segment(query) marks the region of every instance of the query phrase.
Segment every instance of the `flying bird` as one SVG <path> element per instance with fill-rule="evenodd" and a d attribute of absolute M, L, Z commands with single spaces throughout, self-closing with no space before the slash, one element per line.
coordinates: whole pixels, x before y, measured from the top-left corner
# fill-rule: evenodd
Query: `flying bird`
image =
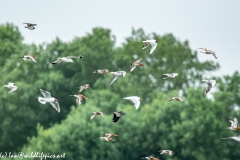
<path fill-rule="evenodd" d="M 234 136 L 226 138 L 220 138 L 223 139 L 232 139 L 238 141 L 240 141 L 240 135 L 238 136 Z"/>
<path fill-rule="evenodd" d="M 123 98 L 124 99 L 132 101 L 136 109 L 138 109 L 140 105 L 140 100 L 142 99 L 136 96 L 132 96 Z"/>
<path fill-rule="evenodd" d="M 36 28 L 33 26 L 37 26 L 37 24 L 28 23 L 24 23 L 22 24 L 26 24 L 28 25 L 24 27 L 27 28 L 31 30 L 34 30 Z"/>
<path fill-rule="evenodd" d="M 105 135 L 107 137 L 111 138 L 112 137 L 119 136 L 113 133 L 104 133 L 106 134 L 102 134 Z"/>
<path fill-rule="evenodd" d="M 16 90 L 17 90 L 18 87 L 15 86 L 14 83 L 10 82 L 6 85 L 3 85 L 6 87 L 10 89 L 10 91 L 8 93 L 12 92 Z"/>
<path fill-rule="evenodd" d="M 145 65 L 141 63 L 142 59 L 143 58 L 140 59 L 136 61 L 131 63 L 131 67 L 132 66 L 130 70 L 131 73 L 137 66 L 143 66 Z"/>
<path fill-rule="evenodd" d="M 117 80 L 119 76 L 120 76 L 124 77 L 126 74 L 126 72 L 124 71 L 118 71 L 116 72 L 109 72 L 109 74 L 113 75 L 113 76 L 110 82 L 109 81 L 109 85 L 110 85 L 115 81 Z"/>
<path fill-rule="evenodd" d="M 53 97 L 51 97 L 51 93 L 47 91 L 42 90 L 41 88 L 40 90 L 44 97 L 38 97 L 38 101 L 43 104 L 46 104 L 46 102 L 50 103 L 53 107 L 54 109 L 55 107 L 56 111 L 60 112 L 60 106 L 57 99 Z"/>
<path fill-rule="evenodd" d="M 89 84 L 86 84 L 79 87 L 79 93 L 83 91 L 84 90 L 91 89 Z"/>
<path fill-rule="evenodd" d="M 226 128 L 228 129 L 233 130 L 240 130 L 240 127 L 238 126 L 238 122 L 237 118 L 232 119 L 234 120 L 229 120 L 230 124 L 231 122 L 231 127 Z"/>
<path fill-rule="evenodd" d="M 55 61 L 50 63 L 53 64 L 58 64 L 62 62 L 69 62 L 73 63 L 75 62 L 71 59 L 74 58 L 79 58 L 80 59 L 84 57 L 82 56 L 69 56 L 65 57 L 60 57 Z"/>
<path fill-rule="evenodd" d="M 157 46 L 157 40 L 145 40 L 147 41 L 142 41 L 144 44 L 142 48 L 143 49 L 147 48 L 150 44 L 151 46 L 151 50 L 150 48 L 149 54 L 153 54 L 152 53 L 155 49 Z"/>
<path fill-rule="evenodd" d="M 206 96 L 207 95 L 213 86 L 217 83 L 216 80 L 202 80 L 202 82 L 204 82 L 208 84 L 207 90 L 205 92 Z"/>
<path fill-rule="evenodd" d="M 106 74 L 110 73 L 109 72 L 109 70 L 107 69 L 104 69 L 100 70 L 96 70 L 92 73 Z"/>
<path fill-rule="evenodd" d="M 104 117 L 104 113 L 102 112 L 93 112 L 91 118 L 90 116 L 90 121 L 92 119 L 97 115 L 102 115 L 100 116 Z"/>
<path fill-rule="evenodd" d="M 117 111 L 119 112 L 113 112 L 113 117 L 112 122 L 117 122 L 120 118 L 121 115 L 126 115 L 126 113 L 122 111 Z"/>
<path fill-rule="evenodd" d="M 154 160 L 158 160 L 158 159 L 150 156 L 148 157 L 144 157 L 140 159 Z"/>
<path fill-rule="evenodd" d="M 115 141 L 110 137 L 102 137 L 98 138 L 98 139 L 106 141 Z"/>
<path fill-rule="evenodd" d="M 212 54 L 217 60 L 218 56 L 215 52 L 214 52 L 206 48 L 197 48 L 202 50 L 199 52 L 207 54 Z"/>
<path fill-rule="evenodd" d="M 168 100 L 170 101 L 183 101 L 183 99 L 179 97 L 172 97 L 172 98 Z"/>
<path fill-rule="evenodd" d="M 160 153 L 161 154 L 167 154 L 171 156 L 173 155 L 173 151 L 169 150 L 163 150 L 159 151 Z"/>
<path fill-rule="evenodd" d="M 76 97 L 76 103 L 78 106 L 81 105 L 83 99 L 87 99 L 87 97 L 81 94 L 76 94 L 78 95 L 69 95 L 72 96 Z"/>
<path fill-rule="evenodd" d="M 162 79 L 172 78 L 176 78 L 178 75 L 178 73 L 171 73 L 167 74 L 163 74 L 164 78 Z"/>
<path fill-rule="evenodd" d="M 25 61 L 28 60 L 32 60 L 30 61 L 36 62 L 35 57 L 36 56 L 29 55 L 25 55 L 20 57 L 21 58 Z"/>

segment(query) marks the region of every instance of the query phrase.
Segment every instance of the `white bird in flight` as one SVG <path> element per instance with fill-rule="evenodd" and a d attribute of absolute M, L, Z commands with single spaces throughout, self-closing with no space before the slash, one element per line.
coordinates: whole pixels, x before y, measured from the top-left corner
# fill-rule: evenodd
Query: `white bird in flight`
<path fill-rule="evenodd" d="M 177 101 L 183 101 L 183 99 L 179 97 L 171 97 L 173 98 L 169 99 L 169 101 L 174 101 L 172 100 Z"/>
<path fill-rule="evenodd" d="M 240 141 L 240 135 L 238 136 L 234 136 L 226 138 L 220 138 L 223 139 L 232 139 L 238 141 Z"/>
<path fill-rule="evenodd" d="M 217 60 L 218 56 L 215 52 L 214 52 L 206 48 L 197 48 L 202 50 L 199 52 L 207 54 L 212 54 Z"/>
<path fill-rule="evenodd" d="M 86 85 L 83 85 L 79 87 L 79 92 L 82 92 L 84 90 L 91 89 L 89 84 L 84 84 Z"/>
<path fill-rule="evenodd" d="M 178 73 L 171 73 L 167 74 L 163 74 L 164 78 L 162 79 L 172 78 L 176 78 L 178 75 Z"/>
<path fill-rule="evenodd" d="M 169 150 L 163 150 L 159 151 L 160 153 L 161 154 L 167 154 L 171 156 L 173 155 L 173 151 Z"/>
<path fill-rule="evenodd" d="M 140 59 L 136 61 L 131 63 L 131 67 L 132 66 L 130 70 L 131 73 L 137 66 L 143 66 L 145 65 L 141 63 L 142 59 L 143 58 Z"/>
<path fill-rule="evenodd" d="M 238 122 L 237 118 L 233 118 L 233 120 L 229 120 L 229 121 L 231 124 L 231 126 L 226 129 L 235 130 L 240 130 L 240 127 L 238 126 Z"/>
<path fill-rule="evenodd" d="M 118 71 L 116 72 L 109 72 L 109 74 L 113 75 L 113 76 L 110 82 L 109 81 L 109 85 L 110 85 L 115 81 L 117 80 L 119 76 L 120 76 L 124 77 L 126 74 L 126 72 L 124 71 Z"/>
<path fill-rule="evenodd" d="M 136 109 L 138 109 L 140 105 L 140 100 L 142 99 L 136 96 L 132 96 L 123 98 L 124 99 L 132 101 Z"/>
<path fill-rule="evenodd" d="M 104 117 L 104 113 L 102 112 L 93 112 L 91 118 L 90 116 L 90 121 L 92 119 L 97 115 L 102 115 L 100 116 Z"/>
<path fill-rule="evenodd" d="M 110 73 L 109 72 L 109 70 L 107 69 L 104 69 L 100 70 L 96 70 L 92 73 L 106 74 Z"/>
<path fill-rule="evenodd" d="M 202 82 L 204 82 L 208 84 L 208 86 L 205 92 L 206 96 L 207 95 L 213 86 L 217 83 L 216 80 L 202 80 Z"/>
<path fill-rule="evenodd" d="M 17 90 L 18 87 L 15 86 L 14 83 L 10 82 L 6 85 L 3 85 L 6 87 L 10 89 L 10 91 L 8 93 L 12 92 L 16 90 Z"/>
<path fill-rule="evenodd" d="M 152 53 L 155 49 L 157 46 L 157 40 L 148 40 L 144 41 L 141 41 L 144 43 L 142 49 L 144 49 L 148 47 L 150 44 L 151 46 L 151 50 L 150 48 L 149 54 L 153 54 Z"/>
<path fill-rule="evenodd" d="M 60 112 L 60 106 L 57 99 L 53 97 L 51 97 L 51 93 L 47 91 L 45 91 L 41 89 L 40 90 L 44 97 L 38 97 L 38 101 L 43 104 L 46 104 L 46 102 L 50 103 L 53 107 L 54 108 L 55 108 L 57 112 Z"/>
<path fill-rule="evenodd" d="M 81 94 L 76 94 L 78 95 L 69 95 L 75 97 L 76 97 L 76 102 L 78 106 L 81 105 L 83 99 L 87 99 L 87 97 Z"/>
<path fill-rule="evenodd" d="M 50 63 L 53 64 L 58 64 L 62 62 L 69 62 L 73 63 L 75 62 L 71 59 L 74 58 L 80 58 L 78 59 L 83 58 L 83 56 L 69 56 L 65 57 L 60 57 L 55 61 Z"/>
<path fill-rule="evenodd" d="M 36 28 L 33 26 L 37 26 L 37 24 L 28 23 L 24 23 L 22 24 L 26 24 L 28 25 L 24 27 L 27 28 L 31 30 L 34 30 Z"/>
<path fill-rule="evenodd" d="M 29 55 L 25 55 L 20 57 L 21 58 L 25 61 L 28 60 L 32 60 L 30 61 L 36 62 L 35 57 L 36 56 Z"/>

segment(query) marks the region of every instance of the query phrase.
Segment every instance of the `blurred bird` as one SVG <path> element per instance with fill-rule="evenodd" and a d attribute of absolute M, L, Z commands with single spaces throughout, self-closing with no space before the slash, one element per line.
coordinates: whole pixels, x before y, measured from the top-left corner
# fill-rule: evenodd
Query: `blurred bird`
<path fill-rule="evenodd" d="M 91 89 L 89 84 L 86 84 L 79 87 L 79 93 L 83 91 L 84 90 Z"/>
<path fill-rule="evenodd" d="M 206 48 L 197 48 L 202 50 L 199 52 L 207 54 L 212 54 L 217 60 L 218 56 L 215 52 L 214 52 Z"/>
<path fill-rule="evenodd" d="M 60 57 L 55 61 L 50 63 L 53 64 L 58 64 L 62 62 L 69 62 L 73 63 L 75 62 L 71 59 L 74 58 L 79 58 L 80 59 L 84 57 L 82 56 L 69 56 L 65 57 Z"/>
<path fill-rule="evenodd" d="M 44 98 L 42 97 L 38 97 L 38 101 L 43 104 L 46 104 L 46 102 L 50 103 L 53 107 L 54 109 L 55 107 L 56 111 L 60 112 L 60 106 L 57 99 L 53 97 L 51 97 L 51 93 L 47 91 L 45 91 L 41 89 L 40 90 L 42 94 L 43 94 Z"/>
<path fill-rule="evenodd" d="M 100 116 L 104 117 L 104 113 L 102 112 L 93 112 L 91 118 L 90 116 L 90 121 L 92 119 L 97 115 L 102 115 Z"/>
<path fill-rule="evenodd" d="M 171 97 L 173 98 L 169 99 L 169 101 L 174 101 L 172 100 L 177 101 L 183 101 L 183 99 L 179 97 Z"/>
<path fill-rule="evenodd" d="M 150 156 L 148 157 L 144 157 L 140 159 L 154 160 L 158 160 L 158 159 Z"/>
<path fill-rule="evenodd" d="M 238 122 L 237 118 L 232 119 L 234 120 L 229 120 L 230 124 L 231 122 L 231 127 L 226 128 L 228 129 L 233 130 L 240 130 L 240 127 L 238 126 Z"/>
<path fill-rule="evenodd" d="M 172 78 L 176 78 L 178 75 L 178 73 L 170 73 L 168 74 L 164 74 L 163 73 L 164 77 L 163 79 Z"/>
<path fill-rule="evenodd" d="M 20 57 L 21 58 L 25 61 L 28 60 L 32 60 L 30 61 L 36 62 L 35 57 L 36 56 L 29 55 L 25 55 Z"/>
<path fill-rule="evenodd" d="M 108 74 L 109 72 L 109 70 L 108 69 L 104 69 L 102 70 L 95 70 L 93 73 Z"/>
<path fill-rule="evenodd" d="M 126 74 L 126 72 L 124 71 L 118 71 L 116 72 L 109 72 L 109 74 L 113 75 L 113 76 L 109 84 L 110 85 L 115 81 L 117 80 L 119 76 L 120 76 L 124 77 Z"/>
<path fill-rule="evenodd" d="M 27 28 L 31 30 L 34 30 L 36 28 L 33 26 L 37 26 L 37 24 L 28 23 L 24 23 L 22 24 L 26 24 L 28 25 L 24 27 Z"/>
<path fill-rule="evenodd" d="M 126 115 L 126 113 L 122 111 L 117 111 L 119 112 L 113 112 L 113 117 L 112 122 L 117 122 L 119 119 L 121 115 Z"/>
<path fill-rule="evenodd" d="M 137 66 L 143 66 L 145 65 L 141 63 L 142 59 L 143 58 L 140 59 L 136 61 L 131 63 L 131 67 L 132 66 L 130 70 L 131 73 Z"/>
<path fill-rule="evenodd" d="M 81 105 L 83 99 L 87 99 L 87 97 L 81 94 L 76 94 L 78 95 L 69 95 L 72 96 L 76 97 L 76 103 L 78 106 Z"/>
<path fill-rule="evenodd" d="M 12 92 L 16 90 L 17 90 L 18 87 L 15 86 L 14 83 L 10 82 L 6 85 L 3 85 L 6 87 L 10 89 L 10 91 L 8 93 Z"/>
<path fill-rule="evenodd" d="M 238 136 L 234 136 L 226 138 L 220 138 L 223 139 L 232 139 L 238 141 L 240 141 L 240 135 Z"/>
<path fill-rule="evenodd" d="M 135 108 L 138 109 L 140 105 L 140 100 L 142 99 L 136 96 L 129 96 L 131 97 L 126 97 L 122 99 L 131 100 L 134 104 Z"/>
<path fill-rule="evenodd" d="M 102 135 L 106 135 L 104 136 L 111 138 L 109 137 L 119 136 L 113 133 L 106 133 Z"/>
<path fill-rule="evenodd" d="M 150 48 L 149 54 L 153 54 L 152 53 L 155 49 L 157 46 L 157 40 L 145 40 L 147 41 L 142 41 L 144 44 L 142 48 L 143 49 L 147 48 L 150 44 L 151 46 L 151 50 Z"/>
<path fill-rule="evenodd" d="M 202 80 L 202 82 L 204 82 L 208 84 L 207 90 L 206 90 L 205 94 L 207 95 L 211 89 L 217 82 L 214 80 Z"/>
<path fill-rule="evenodd" d="M 112 138 L 108 137 L 102 137 L 98 138 L 98 139 L 106 141 L 114 141 Z"/>
<path fill-rule="evenodd" d="M 173 155 L 173 151 L 169 150 L 160 150 L 160 152 L 159 150 L 160 154 L 167 154 L 171 156 Z"/>

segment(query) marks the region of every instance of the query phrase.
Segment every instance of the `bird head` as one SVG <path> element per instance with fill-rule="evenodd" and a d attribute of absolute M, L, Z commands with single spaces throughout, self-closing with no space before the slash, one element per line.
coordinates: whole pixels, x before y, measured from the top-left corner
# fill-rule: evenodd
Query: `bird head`
<path fill-rule="evenodd" d="M 157 43 L 159 41 L 156 40 L 155 42 Z"/>
<path fill-rule="evenodd" d="M 80 56 L 80 58 L 83 58 L 83 56 Z"/>

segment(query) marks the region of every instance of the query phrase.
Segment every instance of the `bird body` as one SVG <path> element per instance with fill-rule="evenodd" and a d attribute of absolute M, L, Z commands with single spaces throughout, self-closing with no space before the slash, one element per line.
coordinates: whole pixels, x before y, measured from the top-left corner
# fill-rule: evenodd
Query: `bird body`
<path fill-rule="evenodd" d="M 79 59 L 84 57 L 82 56 L 68 56 L 66 57 L 60 57 L 55 61 L 50 63 L 53 64 L 58 64 L 62 62 L 74 63 L 75 62 L 71 59 L 74 58 L 79 58 Z"/>
<path fill-rule="evenodd" d="M 145 40 L 147 41 L 142 41 L 144 44 L 142 48 L 143 49 L 147 48 L 150 44 L 151 46 L 151 50 L 150 48 L 149 54 L 153 54 L 151 53 L 156 49 L 157 45 L 157 41 L 155 40 Z"/>
<path fill-rule="evenodd" d="M 109 72 L 109 70 L 107 69 L 104 69 L 100 70 L 96 70 L 92 73 L 106 74 L 110 73 Z"/>
<path fill-rule="evenodd" d="M 126 115 L 126 113 L 122 111 L 117 111 L 119 112 L 113 112 L 113 117 L 112 122 L 117 122 L 120 118 L 121 115 Z"/>
<path fill-rule="evenodd" d="M 115 81 L 117 80 L 119 76 L 120 76 L 124 77 L 126 74 L 126 72 L 124 71 L 118 71 L 116 72 L 109 72 L 109 74 L 111 74 L 113 76 L 110 82 L 109 81 L 109 85 L 110 85 Z"/>
<path fill-rule="evenodd" d="M 78 95 L 69 95 L 72 96 L 76 97 L 76 103 L 78 106 L 81 105 L 83 99 L 87 99 L 87 97 L 81 94 L 76 94 Z"/>
<path fill-rule="evenodd" d="M 85 85 L 79 87 L 79 92 L 82 92 L 84 90 L 91 89 L 89 84 L 85 84 Z"/>
<path fill-rule="evenodd" d="M 169 150 L 163 150 L 159 151 L 160 153 L 161 154 L 167 154 L 171 156 L 173 155 L 173 151 Z"/>
<path fill-rule="evenodd" d="M 207 54 L 212 54 L 217 60 L 218 56 L 215 52 L 214 52 L 206 48 L 198 48 L 202 50 L 199 52 Z"/>
<path fill-rule="evenodd" d="M 129 100 L 133 102 L 136 109 L 138 109 L 140 105 L 140 100 L 142 99 L 136 96 L 131 96 L 129 97 L 122 98 L 128 100 Z"/>
<path fill-rule="evenodd" d="M 183 99 L 179 97 L 171 97 L 173 98 L 169 99 L 169 101 L 174 101 L 172 100 L 177 101 L 183 101 Z"/>
<path fill-rule="evenodd" d="M 163 79 L 172 78 L 176 78 L 178 75 L 178 73 L 170 73 L 168 74 L 164 74 L 163 73 L 164 77 Z"/>
<path fill-rule="evenodd" d="M 203 80 L 201 81 L 208 84 L 207 90 L 205 92 L 206 96 L 207 95 L 213 86 L 217 83 L 216 80 Z"/>
<path fill-rule="evenodd" d="M 38 101 L 43 104 L 50 103 L 53 107 L 54 109 L 55 107 L 56 111 L 60 112 L 60 106 L 57 99 L 53 97 L 51 97 L 51 93 L 47 91 L 45 91 L 41 89 L 40 90 L 44 97 L 38 97 Z"/>
<path fill-rule="evenodd" d="M 36 56 L 29 55 L 25 55 L 19 58 L 21 58 L 25 61 L 28 60 L 32 60 L 30 61 L 36 62 L 35 57 Z"/>
<path fill-rule="evenodd" d="M 93 112 L 91 118 L 90 116 L 90 121 L 92 119 L 97 115 L 102 115 L 100 116 L 104 117 L 104 113 L 102 112 Z"/>
<path fill-rule="evenodd" d="M 3 85 L 6 87 L 10 89 L 10 91 L 8 93 L 12 92 L 16 90 L 17 90 L 18 87 L 15 86 L 14 83 L 10 82 L 6 85 Z"/>
<path fill-rule="evenodd" d="M 28 25 L 24 27 L 27 28 L 31 30 L 34 30 L 36 28 L 33 26 L 37 26 L 37 24 L 28 23 L 24 23 L 22 24 L 26 24 Z"/>

